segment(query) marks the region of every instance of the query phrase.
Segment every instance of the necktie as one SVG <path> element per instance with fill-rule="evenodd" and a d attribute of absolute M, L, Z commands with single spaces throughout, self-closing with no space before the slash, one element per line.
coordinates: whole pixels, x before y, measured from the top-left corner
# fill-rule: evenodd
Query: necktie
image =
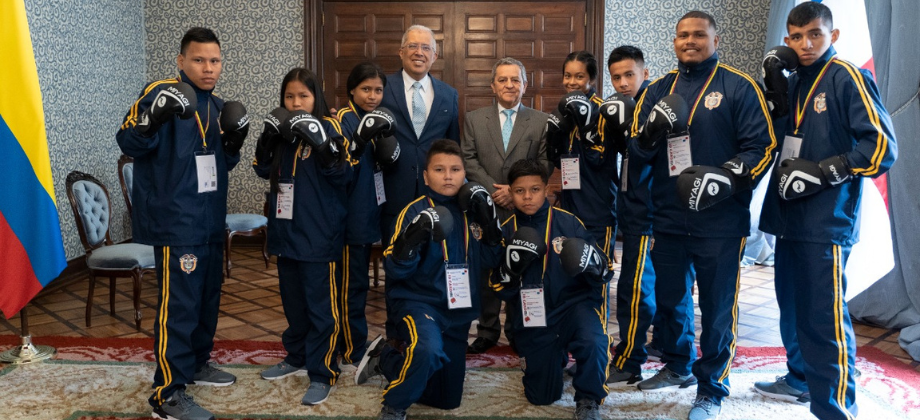
<path fill-rule="evenodd" d="M 421 82 L 415 82 L 412 86 L 414 92 L 412 102 L 412 120 L 415 132 L 419 138 L 420 137 L 426 121 L 426 109 L 424 101 L 421 94 Z"/>
<path fill-rule="evenodd" d="M 507 109 L 502 111 L 506 118 L 502 128 L 502 136 L 503 140 L 504 150 L 507 151 L 509 142 L 513 127 L 512 115 L 514 114 L 515 110 Z"/>

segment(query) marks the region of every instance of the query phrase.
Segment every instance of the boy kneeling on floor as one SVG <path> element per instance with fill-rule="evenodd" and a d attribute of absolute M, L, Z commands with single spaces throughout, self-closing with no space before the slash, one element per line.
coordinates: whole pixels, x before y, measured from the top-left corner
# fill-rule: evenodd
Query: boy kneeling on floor
<path fill-rule="evenodd" d="M 513 164 L 508 175 L 515 211 L 502 225 L 505 248 L 504 259 L 489 281 L 499 297 L 509 302 L 508 310 L 521 311 L 513 328 L 524 374 L 522 382 L 527 400 L 534 405 L 548 405 L 560 399 L 563 391 L 563 369 L 571 352 L 577 362 L 572 384 L 575 390 L 575 419 L 600 419 L 599 406 L 609 393 L 605 384 L 610 356 L 607 329 L 607 286 L 613 275 L 609 262 L 581 221 L 570 212 L 550 206 L 546 198 L 548 175 L 544 167 L 534 160 L 522 160 Z"/>

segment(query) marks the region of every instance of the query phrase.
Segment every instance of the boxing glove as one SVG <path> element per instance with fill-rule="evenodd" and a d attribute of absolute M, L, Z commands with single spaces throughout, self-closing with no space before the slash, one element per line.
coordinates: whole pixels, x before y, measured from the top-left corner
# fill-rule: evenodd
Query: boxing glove
<path fill-rule="evenodd" d="M 421 245 L 430 241 L 441 242 L 451 233 L 453 226 L 453 220 L 450 211 L 441 205 L 421 211 L 397 237 L 393 245 L 393 257 L 402 261 L 411 259 L 416 256 Z"/>
<path fill-rule="evenodd" d="M 389 136 L 373 141 L 375 158 L 381 168 L 386 168 L 393 164 L 398 160 L 401 150 L 398 140 L 393 136 Z"/>
<path fill-rule="evenodd" d="M 852 177 L 847 160 L 843 155 L 838 155 L 823 160 L 817 163 L 799 158 L 792 158 L 784 160 L 779 167 L 775 169 L 778 179 L 779 195 L 786 200 L 790 200 L 812 195 L 826 188 L 835 186 L 847 181 Z"/>
<path fill-rule="evenodd" d="M 677 180 L 678 194 L 682 203 L 691 210 L 700 211 L 710 207 L 717 203 L 730 197 L 736 193 L 752 189 L 753 179 L 748 168 L 739 158 L 735 158 L 718 167 L 704 166 L 698 165 L 692 166 L 682 171 Z"/>
<path fill-rule="evenodd" d="M 256 147 L 256 159 L 260 162 L 270 163 L 278 143 L 282 140 L 281 128 L 283 123 L 290 114 L 284 107 L 278 107 L 270 112 L 263 120 L 263 131 L 259 138 Z"/>
<path fill-rule="evenodd" d="M 580 91 L 573 91 L 562 97 L 557 107 L 563 119 L 567 121 L 569 125 L 577 128 L 581 139 L 587 141 L 589 145 L 593 145 L 596 141 L 597 114 L 595 104 L 588 99 L 585 94 Z"/>
<path fill-rule="evenodd" d="M 547 250 L 546 244 L 541 236 L 535 229 L 525 226 L 521 226 L 514 234 L 505 247 L 505 251 L 503 261 L 499 268 L 499 273 L 501 277 L 501 282 L 505 287 L 516 288 L 520 287 L 521 283 L 521 279 L 525 271 L 532 263 L 546 254 Z"/>
<path fill-rule="evenodd" d="M 599 110 L 600 117 L 604 119 L 605 123 L 604 131 L 605 139 L 610 139 L 616 150 L 621 154 L 626 152 L 626 141 L 632 126 L 634 113 L 636 104 L 633 99 L 618 93 L 614 93 L 601 104 Z"/>
<path fill-rule="evenodd" d="M 190 118 L 195 114 L 197 107 L 197 98 L 194 90 L 189 84 L 182 82 L 165 84 L 154 99 L 151 106 L 144 110 L 138 118 L 135 129 L 141 136 L 148 137 L 154 136 L 161 126 L 174 116 L 179 116 L 180 120 Z"/>
<path fill-rule="evenodd" d="M 222 133 L 221 137 L 225 154 L 234 156 L 239 154 L 249 130 L 249 117 L 245 108 L 239 101 L 230 101 L 225 103 L 218 119 Z"/>
<path fill-rule="evenodd" d="M 571 128 L 561 115 L 557 108 L 549 114 L 546 125 L 547 159 L 553 162 L 559 159 L 566 151 L 566 145 L 568 141 Z"/>
<path fill-rule="evenodd" d="M 770 107 L 771 116 L 775 119 L 787 115 L 789 111 L 788 89 L 789 89 L 787 77 L 784 71 L 791 72 L 795 70 L 799 65 L 797 53 L 792 49 L 786 46 L 777 46 L 768 51 L 762 62 L 763 76 L 764 84 L 766 89 L 765 93 L 765 97 Z"/>
<path fill-rule="evenodd" d="M 474 182 L 468 182 L 461 187 L 457 195 L 459 207 L 472 218 L 471 228 L 474 228 L 473 224 L 478 225 L 482 233 L 481 240 L 486 244 L 490 246 L 495 246 L 501 243 L 502 235 L 497 213 L 495 206 L 490 194 L 481 184 Z"/>
<path fill-rule="evenodd" d="M 564 272 L 570 277 L 575 277 L 583 273 L 598 277 L 605 278 L 609 270 L 607 257 L 602 253 L 598 251 L 594 245 L 589 244 L 581 238 L 566 238 L 562 244 L 562 249 L 559 254 L 562 267 Z"/>
<path fill-rule="evenodd" d="M 350 151 L 353 157 L 360 158 L 367 144 L 377 139 L 394 136 L 397 127 L 395 117 L 391 111 L 384 107 L 379 107 L 374 110 L 366 114 L 361 120 L 352 137 L 353 140 L 350 146 Z"/>
<path fill-rule="evenodd" d="M 650 112 L 644 125 L 641 129 L 637 137 L 637 143 L 640 148 L 646 150 L 651 150 L 655 149 L 671 135 L 682 133 L 687 131 L 689 116 L 689 108 L 685 100 L 678 94 L 670 94 L 656 103 Z"/>
<path fill-rule="evenodd" d="M 299 110 L 291 113 L 282 125 L 282 133 L 289 142 L 301 141 L 307 146 L 311 147 L 318 156 L 322 167 L 330 167 L 334 165 L 339 161 L 341 154 L 338 146 L 329 139 L 319 120 L 305 111 Z"/>

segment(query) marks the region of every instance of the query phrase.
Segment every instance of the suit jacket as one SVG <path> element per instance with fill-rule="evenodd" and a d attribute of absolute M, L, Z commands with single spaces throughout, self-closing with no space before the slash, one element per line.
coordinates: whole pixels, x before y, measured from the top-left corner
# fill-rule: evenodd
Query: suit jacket
<path fill-rule="evenodd" d="M 492 184 L 507 184 L 510 167 L 520 159 L 537 159 L 548 169 L 548 174 L 552 174 L 553 164 L 547 160 L 546 147 L 546 122 L 549 114 L 521 105 L 515 119 L 507 150 L 504 149 L 498 104 L 471 111 L 466 115 L 461 145 L 468 180 L 480 183 L 492 194 L 496 190 Z M 499 208 L 502 221 L 513 213 L 510 210 Z"/>
<path fill-rule="evenodd" d="M 392 217 L 396 215 L 411 202 L 420 196 L 429 193 L 423 179 L 423 175 L 427 153 L 433 141 L 445 138 L 460 142 L 459 127 L 458 94 L 454 88 L 439 80 L 431 78 L 434 96 L 430 112 L 421 136 L 416 135 L 411 119 L 406 97 L 402 69 L 396 73 L 388 76 L 381 105 L 393 112 L 397 122 L 396 137 L 400 146 L 400 155 L 396 162 L 384 170 L 384 182 L 386 201 L 383 206 L 382 214 Z"/>

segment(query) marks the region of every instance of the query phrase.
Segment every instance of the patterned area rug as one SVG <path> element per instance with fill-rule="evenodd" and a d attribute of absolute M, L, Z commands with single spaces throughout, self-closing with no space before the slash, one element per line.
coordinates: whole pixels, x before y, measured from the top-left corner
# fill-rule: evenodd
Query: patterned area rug
<path fill-rule="evenodd" d="M 39 344 L 55 346 L 58 350 L 57 359 L 38 364 L 21 366 L 0 366 L 0 419 L 146 419 L 151 413 L 146 402 L 154 369 L 151 339 L 92 339 L 57 337 L 42 337 L 35 340 Z M 189 392 L 198 402 L 224 419 L 374 419 L 379 408 L 383 379 L 355 387 L 351 374 L 344 374 L 329 400 L 322 405 L 310 407 L 300 405 L 300 399 L 308 384 L 307 377 L 292 377 L 270 382 L 259 379 L 259 371 L 281 359 L 285 353 L 278 342 L 221 341 L 215 346 L 214 359 L 239 378 L 235 385 L 221 388 L 189 386 Z M 485 355 L 470 356 L 463 403 L 459 409 L 444 411 L 417 405 L 409 409 L 409 419 L 457 419 L 480 420 L 508 418 L 538 420 L 571 418 L 574 409 L 573 392 L 569 379 L 562 399 L 551 406 L 535 407 L 524 401 L 517 358 L 505 347 L 497 347 Z M 893 358 L 872 348 L 859 348 L 857 365 L 863 374 L 859 379 L 858 401 L 861 419 L 920 419 L 920 374 Z M 754 381 L 769 380 L 785 371 L 782 348 L 739 348 L 731 376 L 734 394 L 723 403 L 722 419 L 812 419 L 807 407 L 763 398 L 752 390 Z M 602 408 L 604 419 L 685 419 L 694 395 L 693 390 L 648 394 L 632 389 L 613 389 Z M 19 343 L 18 336 L 0 336 L 0 351 Z M 645 366 L 649 375 L 661 366 L 650 363 Z"/>

